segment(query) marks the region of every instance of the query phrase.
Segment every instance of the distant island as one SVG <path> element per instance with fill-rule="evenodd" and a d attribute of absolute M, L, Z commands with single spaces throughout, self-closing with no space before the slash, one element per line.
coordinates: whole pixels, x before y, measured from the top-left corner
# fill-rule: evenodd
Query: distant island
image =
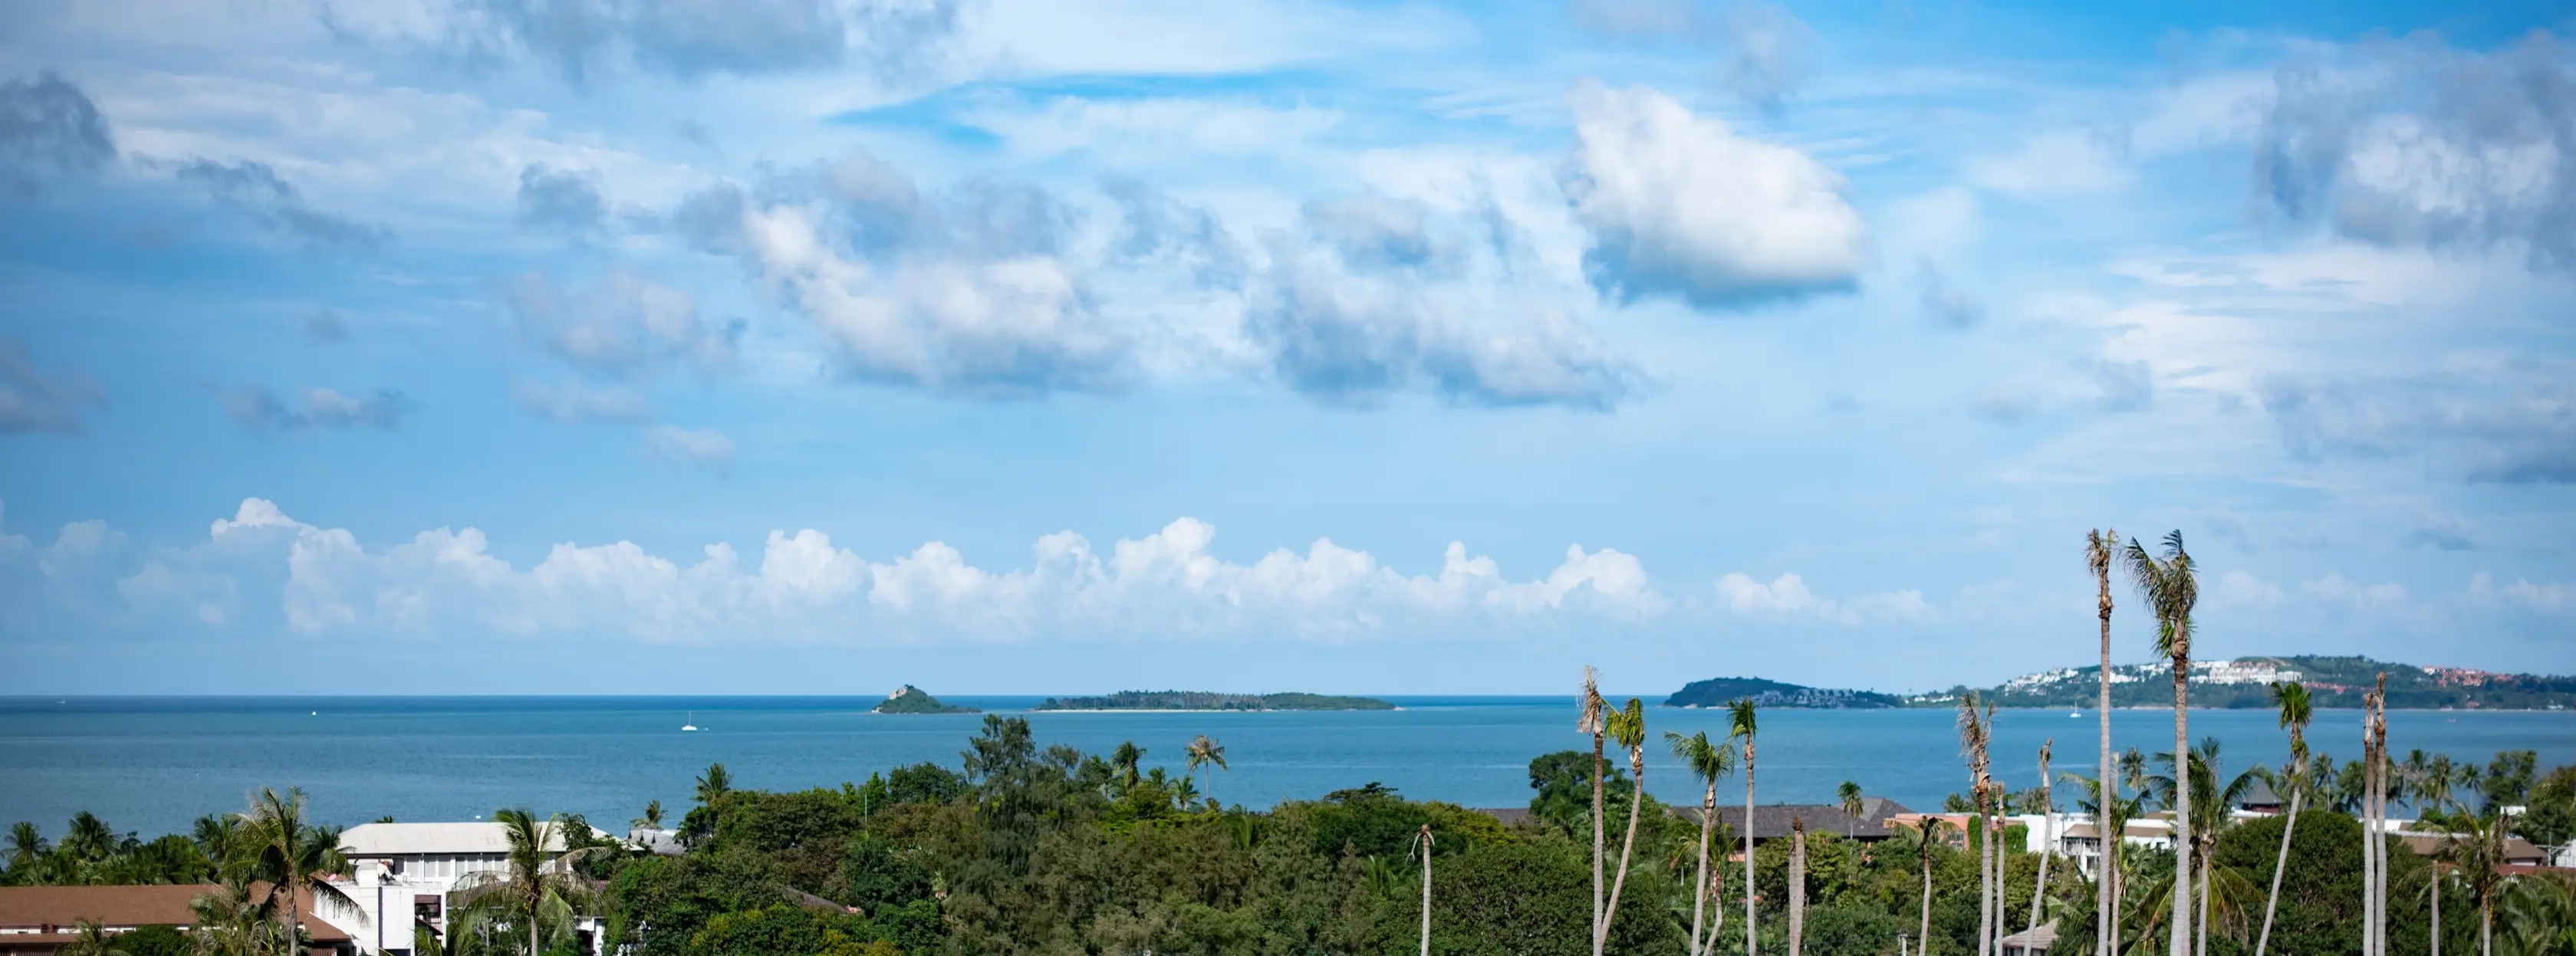
<path fill-rule="evenodd" d="M 1722 677 L 1692 682 L 1665 699 L 1662 706 L 1692 708 L 1719 708 L 1740 699 L 1752 699 L 1757 706 L 1769 708 L 1881 709 L 1907 706 L 1905 700 L 1895 695 L 1866 691 L 1816 688 L 1756 678 Z"/>
<path fill-rule="evenodd" d="M 2427 667 L 2348 656 L 2293 655 L 2193 662 L 2189 698 L 2195 708 L 2271 708 L 2270 683 L 2297 679 L 2309 690 L 2313 706 L 2321 708 L 2357 708 L 2383 671 L 2388 677 L 2388 707 L 2404 709 L 2560 710 L 2576 707 L 2576 677 L 2501 673 L 2462 668 Z M 2052 670 L 2023 676 L 1980 692 L 2002 707 L 2090 708 L 2098 703 L 2100 666 Z M 2160 663 L 2113 665 L 2112 702 L 2113 707 L 2169 707 L 2172 702 L 2171 665 Z M 1951 706 L 1969 687 L 1906 698 L 1912 706 Z"/>
<path fill-rule="evenodd" d="M 979 709 L 945 704 L 930 694 L 912 685 L 905 684 L 887 696 L 885 700 L 873 708 L 872 712 L 880 714 L 944 714 L 979 713 Z"/>
<path fill-rule="evenodd" d="M 1395 705 L 1375 698 L 1325 695 L 1305 693 L 1241 694 L 1207 692 L 1157 691 L 1123 691 L 1103 696 L 1051 697 L 1032 710 L 1041 711 L 1178 710 L 1211 711 L 1316 711 L 1393 710 Z"/>

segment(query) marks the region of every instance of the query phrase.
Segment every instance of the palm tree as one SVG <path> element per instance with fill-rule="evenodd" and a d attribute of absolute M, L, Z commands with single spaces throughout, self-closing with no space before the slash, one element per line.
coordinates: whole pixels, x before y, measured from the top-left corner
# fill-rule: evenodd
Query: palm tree
<path fill-rule="evenodd" d="M 1756 917 L 1754 886 L 1754 834 L 1755 768 L 1757 720 L 1756 704 L 1748 696 L 1730 704 L 1730 739 L 1740 739 L 1746 790 L 1743 820 L 1743 838 L 1746 956 L 1757 956 Z"/>
<path fill-rule="evenodd" d="M 2187 776 L 2178 777 L 2173 754 L 2160 755 L 2169 773 L 2148 778 L 2148 790 L 2170 807 L 2188 806 L 2192 815 L 2186 828 L 2197 863 L 2199 921 L 2195 926 L 2197 952 L 2205 954 L 2210 920 L 2219 915 L 2211 908 L 2214 852 L 2218 838 L 2235 824 L 2230 809 L 2240 803 L 2260 777 L 2250 769 L 2221 784 L 2219 778 L 2221 765 L 2219 740 L 2210 737 L 2188 756 Z M 2176 809 L 2178 821 L 2183 811 Z"/>
<path fill-rule="evenodd" d="M 282 956 L 289 948 L 279 936 L 273 895 L 256 892 L 244 875 L 237 871 L 228 875 L 214 891 L 197 895 L 189 904 L 195 920 L 188 933 L 202 956 Z"/>
<path fill-rule="evenodd" d="M 1632 697 L 1621 711 L 1610 714 L 1606 721 L 1608 734 L 1629 756 L 1635 790 L 1631 797 L 1630 814 L 1617 869 L 1601 921 L 1594 934 L 1594 949 L 1597 954 L 1606 947 L 1606 940 L 1620 900 L 1635 843 L 1641 809 L 1644 802 L 1643 779 L 1645 767 L 1642 754 L 1647 735 L 1642 700 Z"/>
<path fill-rule="evenodd" d="M 2040 749 L 2038 771 L 2041 793 L 2041 813 L 2043 817 L 2043 850 L 2025 933 L 2025 940 L 2033 937 L 2039 922 L 2048 884 L 2049 867 L 2056 841 L 2054 829 L 2054 809 L 2049 768 L 2053 747 L 2053 738 L 2048 738 Z"/>
<path fill-rule="evenodd" d="M 648 802 L 641 816 L 632 821 L 632 825 L 639 828 L 660 830 L 663 820 L 663 809 L 658 799 L 653 799 Z"/>
<path fill-rule="evenodd" d="M 1131 741 L 1124 741 L 1114 750 L 1110 761 L 1113 768 L 1119 771 L 1125 787 L 1132 788 L 1137 785 L 1140 779 L 1140 761 L 1145 752 Z"/>
<path fill-rule="evenodd" d="M 1423 879 L 1420 939 L 1420 956 L 1430 956 L 1430 942 L 1432 869 L 1432 848 L 1433 834 L 1429 823 L 1421 825 L 1416 841 L 1423 863 Z M 1207 739 L 1203 736 L 1198 739 L 1203 741 Z"/>
<path fill-rule="evenodd" d="M 33 866 L 49 851 L 50 846 L 34 823 L 22 820 L 15 823 L 11 828 L 9 836 L 10 859 L 8 869 L 13 877 L 22 871 Z"/>
<path fill-rule="evenodd" d="M 291 943 L 301 938 L 300 897 L 310 895 L 318 905 L 331 905 L 356 914 L 362 923 L 366 918 L 355 902 L 323 876 L 350 873 L 352 868 L 339 850 L 338 832 L 304 823 L 305 795 L 298 787 L 283 794 L 265 787 L 252 796 L 249 810 L 240 817 L 246 828 L 249 873 L 268 884 L 271 901 L 281 899 L 281 937 Z"/>
<path fill-rule="evenodd" d="M 1709 853 L 1716 822 L 1716 788 L 1718 780 L 1733 770 L 1733 751 L 1730 746 L 1711 742 L 1704 730 L 1687 736 L 1667 730 L 1664 737 L 1673 754 L 1705 785 L 1701 811 L 1701 830 L 1694 887 L 1694 905 L 1690 936 L 1689 956 L 1699 956 L 1714 942 L 1715 932 L 1702 936 L 1711 885 Z"/>
<path fill-rule="evenodd" d="M 71 933 L 72 939 L 55 950 L 56 956 L 129 956 L 127 952 L 117 946 L 113 940 L 114 934 L 109 934 L 101 923 L 93 919 L 80 919 L 75 922 Z"/>
<path fill-rule="evenodd" d="M 1933 891 L 1932 865 L 1938 828 L 1943 825 L 1939 818 L 1926 816 L 1919 821 L 1916 830 L 1917 849 L 1920 856 L 1921 872 L 1921 922 L 1916 938 L 1918 942 L 1928 947 L 1929 929 Z"/>
<path fill-rule="evenodd" d="M 1855 839 L 1857 823 L 1865 811 L 1865 802 L 1862 788 L 1855 781 L 1844 781 L 1839 786 L 1837 791 L 1839 807 L 1846 816 L 1846 840 Z"/>
<path fill-rule="evenodd" d="M 2152 554 L 2133 538 L 2122 556 L 2124 568 L 2157 619 L 2156 651 L 2172 660 L 2175 731 L 2174 753 L 2188 753 L 2188 695 L 2193 611 L 2197 598 L 2196 568 L 2177 529 L 2165 537 L 2162 557 Z M 2191 859 L 2192 841 L 2185 829 L 2177 829 L 2174 897 L 2175 915 L 2170 928 L 2170 956 L 2190 956 Z M 2190 827 L 2189 786 L 2176 790 L 2181 803 L 2175 807 L 2177 828 Z"/>
<path fill-rule="evenodd" d="M 2428 761 L 2418 749 L 2410 755 L 2407 772 L 2412 799 L 2422 814 L 2447 817 L 2457 805 L 2454 799 L 2455 770 L 2448 755 L 2439 755 Z M 2428 884 L 2430 903 L 2429 956 L 2440 956 L 2440 900 L 2443 881 L 2438 860 L 2429 871 Z"/>
<path fill-rule="evenodd" d="M 2509 822 L 2495 813 L 2471 816 L 2452 830 L 2454 837 L 2444 851 L 2443 859 L 2453 867 L 2458 879 L 2477 901 L 2480 915 L 2480 956 L 2493 956 L 2493 928 L 2495 904 L 2507 881 L 2500 869 L 2507 864 L 2506 841 Z"/>
<path fill-rule="evenodd" d="M 725 795 L 731 791 L 729 774 L 723 764 L 719 762 L 712 764 L 704 775 L 697 779 L 695 787 L 695 800 L 701 806 L 712 807 Z"/>
<path fill-rule="evenodd" d="M 2576 879 L 2533 874 L 2513 880 L 2506 890 L 2498 908 L 2506 933 L 2509 952 L 2538 955 L 2563 956 L 2576 952 Z"/>
<path fill-rule="evenodd" d="M 504 869 L 473 874 L 460 881 L 456 893 L 468 898 L 458 909 L 463 919 L 450 933 L 505 921 L 523 924 L 528 934 L 529 956 L 542 953 L 541 937 L 549 927 L 557 941 L 570 937 L 576 907 L 587 904 L 594 894 L 572 869 L 577 862 L 601 851 L 602 847 L 588 846 L 556 853 L 554 848 L 570 845 L 567 819 L 559 814 L 539 822 L 527 808 L 506 808 L 496 811 L 493 819 L 502 826 L 507 843 Z"/>
<path fill-rule="evenodd" d="M 1190 769 L 1195 773 L 1203 766 L 1212 767 L 1207 776 L 1207 791 L 1212 794 L 1212 776 L 1215 769 L 1227 769 L 1225 748 L 1214 739 L 1202 734 L 1194 738 L 1187 747 L 1187 758 Z"/>
<path fill-rule="evenodd" d="M 2113 553 L 2117 546 L 2118 535 L 2115 530 L 2105 529 L 2100 531 L 2088 530 L 2086 548 L 2087 562 L 2097 579 L 2097 605 L 2100 624 L 2100 657 L 2098 710 L 2100 754 L 2099 777 L 2110 789 L 2104 798 L 2117 799 L 2117 783 L 2112 771 L 2114 758 L 2110 721 L 2112 674 L 2110 621 L 2114 605 L 2109 579 Z M 2112 879 L 2097 879 L 2097 921 L 2096 956 L 2113 956 L 2113 924 L 2118 906 Z M 2116 864 L 2117 839 L 2105 839 L 2103 848 L 2102 871 L 2107 876 Z"/>
<path fill-rule="evenodd" d="M 1787 943 L 1788 956 L 1800 956 L 1803 950 L 1803 925 L 1805 902 L 1806 862 L 1806 835 L 1802 818 L 1793 815 L 1791 822 L 1791 848 L 1787 878 L 1788 907 L 1787 920 L 1788 924 Z"/>
<path fill-rule="evenodd" d="M 1961 697 L 1957 719 L 1962 754 L 1966 757 L 1972 780 L 1971 796 L 1983 838 L 1977 847 L 1979 872 L 1979 912 L 1978 951 L 1981 956 L 1991 952 L 1995 920 L 1992 905 L 1996 879 L 1988 859 L 1998 840 L 1989 825 L 1988 807 L 1990 780 L 1988 773 L 1988 725 L 1980 710 L 1979 696 L 1972 691 Z"/>
<path fill-rule="evenodd" d="M 2313 716 L 2310 698 L 2302 682 L 2292 682 L 2271 684 L 2273 699 L 2279 711 L 2279 725 L 2288 732 L 2290 743 L 2290 760 L 2275 785 L 2276 797 L 2286 788 L 2288 800 L 2282 835 L 2265 907 L 2264 917 L 2254 956 L 2265 956 L 2274 919 L 2292 836 L 2309 782 L 2309 752 L 2303 732 Z"/>
<path fill-rule="evenodd" d="M 1584 674 L 1577 731 L 1591 736 L 1594 761 L 1591 785 L 1592 807 L 1592 889 L 1591 930 L 1593 956 L 1601 956 L 1600 930 L 1604 911 L 1604 858 L 1605 852 L 1604 809 L 1604 777 L 1606 770 L 1604 755 L 1607 727 L 1606 703 L 1598 692 L 1596 671 L 1587 664 Z"/>

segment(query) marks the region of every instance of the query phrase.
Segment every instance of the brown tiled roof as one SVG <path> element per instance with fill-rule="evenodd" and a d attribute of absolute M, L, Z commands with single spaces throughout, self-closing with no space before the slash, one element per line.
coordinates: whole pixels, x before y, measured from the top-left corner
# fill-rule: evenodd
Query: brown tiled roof
<path fill-rule="evenodd" d="M 68 927 L 85 918 L 110 927 L 135 927 L 151 925 L 189 926 L 195 919 L 189 904 L 198 896 L 222 889 L 215 885 L 118 885 L 112 886 L 0 887 L 0 928 Z M 298 893 L 306 931 L 318 944 L 347 940 L 349 935 L 316 915 L 310 890 Z M 24 937 L 13 935 L 4 938 L 10 943 L 31 942 Z"/>
<path fill-rule="evenodd" d="M 1758 805 L 1754 807 L 1752 837 L 1758 841 L 1789 836 L 1792 818 L 1801 820 L 1810 832 L 1828 832 L 1838 835 L 1848 832 L 1860 839 L 1882 839 L 1891 835 L 1886 823 L 1890 817 L 1911 812 L 1905 806 L 1883 797 L 1865 797 L 1863 813 L 1857 819 L 1847 815 L 1837 805 L 1798 805 L 1788 804 Z M 1740 838 L 1744 833 L 1745 807 L 1720 805 L 1717 818 Z M 1677 808 L 1676 813 L 1695 822 L 1699 819 L 1699 808 Z"/>

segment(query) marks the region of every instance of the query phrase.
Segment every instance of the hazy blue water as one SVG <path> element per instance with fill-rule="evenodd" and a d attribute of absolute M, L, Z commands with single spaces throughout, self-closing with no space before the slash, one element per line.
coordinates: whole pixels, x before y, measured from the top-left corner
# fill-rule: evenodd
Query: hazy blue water
<path fill-rule="evenodd" d="M 350 825 L 388 814 L 411 821 L 471 819 L 503 805 L 582 813 L 613 830 L 657 797 L 677 815 L 707 764 L 724 761 L 740 786 L 777 789 L 836 784 L 923 759 L 953 766 L 980 716 L 870 716 L 875 698 L 592 698 L 0 699 L 0 822 L 31 819 L 55 836 L 73 811 L 93 809 L 118 829 L 153 834 L 183 829 L 198 814 L 239 809 L 250 787 L 302 785 L 319 819 Z M 1393 698 L 1404 711 L 1329 713 L 1062 713 L 1029 715 L 1039 740 L 1101 753 L 1128 739 L 1148 749 L 1147 764 L 1180 768 L 1184 742 L 1204 732 L 1225 744 L 1231 767 L 1213 785 L 1224 800 L 1261 806 L 1379 780 L 1411 796 L 1489 807 L 1527 803 L 1526 763 L 1540 753 L 1582 746 L 1570 698 Z M 1757 758 L 1761 801 L 1827 801 L 1843 779 L 1920 809 L 1965 783 L 1949 711 L 1798 711 L 1764 711 Z M 2485 759 L 2502 748 L 2538 749 L 2544 765 L 2576 762 L 2576 713 L 2393 712 L 2390 745 Z M 2058 711 L 2007 711 L 1997 720 L 1997 770 L 2012 787 L 2034 784 L 2036 747 L 2053 735 L 2059 770 L 2091 767 L 2097 722 Z M 2268 712 L 2194 711 L 2193 733 L 2221 738 L 2229 769 L 2283 759 L 2287 749 Z M 2156 752 L 2171 744 L 2170 712 L 2116 711 L 2115 742 Z M 2313 746 L 2339 756 L 2358 755 L 2358 711 L 2321 712 Z M 1724 732 L 1722 712 L 1652 708 L 1649 729 Z M 1649 785 L 1661 798 L 1696 803 L 1697 795 L 1659 750 L 1650 755 Z M 994 710 L 1026 708 L 1035 698 L 954 698 Z M 692 710 L 701 733 L 678 732 Z M 1741 778 L 1721 786 L 1741 800 Z"/>

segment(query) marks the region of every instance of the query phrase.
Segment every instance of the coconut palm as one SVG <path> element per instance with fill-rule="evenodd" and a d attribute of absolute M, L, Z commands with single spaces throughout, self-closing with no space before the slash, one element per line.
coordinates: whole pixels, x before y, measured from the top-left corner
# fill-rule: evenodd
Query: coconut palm
<path fill-rule="evenodd" d="M 1978 951 L 1981 956 L 1990 952 L 1996 920 L 1991 904 L 1995 890 L 1996 876 L 1989 862 L 1990 852 L 1997 842 L 1996 835 L 1987 825 L 1991 783 L 1988 771 L 1989 718 L 1981 709 L 1979 696 L 1972 691 L 1961 697 L 1956 721 L 1961 741 L 1961 753 L 1966 759 L 1972 780 L 1971 797 L 1983 837 L 1977 846 L 1979 873 L 1979 912 Z"/>
<path fill-rule="evenodd" d="M 2106 797 L 2117 799 L 2117 783 L 2112 771 L 2114 759 L 2110 720 L 2112 676 L 2110 622 L 2114 606 L 2110 583 L 2110 572 L 2118 540 L 2116 530 L 2088 530 L 2086 540 L 2087 563 L 2097 580 L 2097 605 L 2100 628 L 2099 696 L 2098 701 L 2100 760 L 2097 769 L 2099 779 L 2108 783 L 2112 791 Z M 2117 899 L 2112 879 L 2097 880 L 2096 912 L 2106 916 L 2097 919 L 2096 956 L 2113 956 L 2113 915 L 2117 910 Z M 2103 846 L 2102 871 L 2107 874 L 2115 864 L 2118 840 L 2107 840 Z"/>
<path fill-rule="evenodd" d="M 2242 802 L 2260 777 L 2251 769 L 2221 783 L 2221 751 L 2218 739 L 2210 737 L 2188 755 L 2187 777 L 2177 777 L 2174 754 L 2158 755 L 2168 772 L 2147 778 L 2147 792 L 2175 811 L 2178 822 L 2186 811 L 2192 815 L 2180 831 L 2187 834 L 2199 868 L 2195 874 L 2199 922 L 2195 923 L 2196 952 L 2205 953 L 2210 919 L 2222 915 L 2212 912 L 2212 862 L 2218 838 L 2235 824 L 2230 809 Z"/>
<path fill-rule="evenodd" d="M 722 797 L 731 791 L 729 774 L 723 763 L 712 763 L 705 774 L 697 779 L 694 790 L 696 802 L 702 806 L 713 807 Z"/>
<path fill-rule="evenodd" d="M 2411 795 L 2421 814 L 2446 817 L 2458 806 L 2454 799 L 2455 769 L 2447 754 L 2428 759 L 2418 750 L 2410 754 L 2406 774 L 2410 779 Z M 2427 883 L 2430 900 L 2429 956 L 2439 956 L 2441 933 L 2440 901 L 2445 881 L 2441 872 L 2441 864 L 2437 861 L 2429 871 Z"/>
<path fill-rule="evenodd" d="M 1757 709 L 1750 697 L 1739 699 L 1729 705 L 1730 725 L 1730 739 L 1740 739 L 1745 783 L 1745 811 L 1742 818 L 1743 840 L 1746 956 L 1757 956 L 1756 917 L 1754 886 L 1754 818 Z"/>
<path fill-rule="evenodd" d="M 1839 808 L 1846 816 L 1846 840 L 1855 839 L 1857 823 L 1865 811 L 1865 801 L 1862 789 L 1855 781 L 1843 781 L 1837 789 Z"/>
<path fill-rule="evenodd" d="M 522 925 L 528 933 L 528 955 L 535 956 L 543 951 L 542 937 L 550 936 L 559 942 L 570 937 L 577 907 L 590 903 L 592 891 L 572 870 L 578 862 L 603 850 L 595 845 L 560 851 L 570 843 L 568 828 L 575 825 L 560 814 L 541 821 L 525 808 L 504 808 L 494 813 L 494 821 L 502 826 L 507 843 L 503 869 L 472 874 L 459 882 L 456 893 L 467 898 L 457 909 L 461 919 L 451 932 L 503 923 Z"/>
<path fill-rule="evenodd" d="M 1711 887 L 1709 860 L 1710 847 L 1716 824 L 1716 787 L 1719 780 L 1733 769 L 1733 749 L 1728 745 L 1711 742 L 1704 730 L 1687 736 L 1668 730 L 1663 736 L 1671 751 L 1704 785 L 1696 875 L 1694 881 L 1694 904 L 1690 935 L 1689 956 L 1699 956 L 1714 942 L 1715 932 L 1702 935 Z"/>
<path fill-rule="evenodd" d="M 2528 956 L 2568 956 L 2576 953 L 2576 879 L 2535 873 L 2512 880 L 2498 906 L 2498 919 L 2503 925 L 2507 951 Z"/>
<path fill-rule="evenodd" d="M 283 956 L 289 949 L 275 919 L 274 896 L 252 886 L 240 872 L 228 875 L 213 891 L 195 896 L 189 905 L 195 921 L 187 933 L 201 956 Z"/>
<path fill-rule="evenodd" d="M 1213 771 L 1227 768 L 1225 749 L 1217 740 L 1203 734 L 1195 737 L 1187 746 L 1186 752 L 1189 769 L 1195 774 L 1203 767 L 1209 767 L 1206 790 L 1212 794 Z"/>
<path fill-rule="evenodd" d="M 2254 956 L 2264 956 L 2276 912 L 2280 889 L 2293 833 L 2309 783 L 2309 754 L 2304 732 L 2313 715 L 2309 696 L 2303 684 L 2296 680 L 2285 683 L 2276 682 L 2271 685 L 2272 698 L 2279 711 L 2279 724 L 2288 734 L 2290 742 L 2290 760 L 2272 784 L 2276 797 L 2287 796 L 2286 814 L 2270 888 L 2267 894 L 2263 921 Z"/>
<path fill-rule="evenodd" d="M 1791 848 L 1787 877 L 1788 910 L 1787 915 L 1787 944 L 1788 956 L 1801 956 L 1803 943 L 1806 871 L 1806 833 L 1802 818 L 1793 815 L 1791 821 Z"/>
<path fill-rule="evenodd" d="M 2048 886 L 2049 867 L 2056 842 L 2054 827 L 2054 809 L 2049 768 L 2053 747 L 2053 737 L 2044 742 L 2039 752 L 2038 774 L 2040 781 L 2041 801 L 2040 812 L 2043 817 L 2042 854 L 2024 938 L 2032 938 L 2039 923 Z"/>
<path fill-rule="evenodd" d="M 1420 956 L 1429 956 L 1430 944 L 1433 833 L 1429 824 L 1425 823 L 1421 827 L 1415 842 L 1422 860 L 1423 868 L 1420 937 Z M 1203 735 L 1200 740 L 1207 740 Z"/>
<path fill-rule="evenodd" d="M 1632 697 L 1621 710 L 1610 714 L 1606 719 L 1606 732 L 1629 756 L 1635 790 L 1631 797 L 1629 818 L 1617 869 L 1599 925 L 1595 928 L 1593 944 L 1596 954 L 1605 948 L 1608 934 L 1618 906 L 1635 844 L 1641 810 L 1645 800 L 1643 792 L 1644 761 L 1642 756 L 1646 733 L 1643 705 L 1640 699 Z"/>
<path fill-rule="evenodd" d="M 641 816 L 632 821 L 632 825 L 638 828 L 652 829 L 657 830 L 661 829 L 664 815 L 662 806 L 658 799 L 653 799 L 648 802 Z"/>
<path fill-rule="evenodd" d="M 9 849 L 10 855 L 8 869 L 11 876 L 16 877 L 36 865 L 51 848 L 35 824 L 22 820 L 17 822 L 11 827 L 9 837 Z"/>
<path fill-rule="evenodd" d="M 268 883 L 270 897 L 280 900 L 281 936 L 288 941 L 300 939 L 301 925 L 300 898 L 309 895 L 319 905 L 332 906 L 357 915 L 362 922 L 367 918 L 352 899 L 323 876 L 351 873 L 350 863 L 341 855 L 337 831 L 311 825 L 304 821 L 306 797 L 299 787 L 281 793 L 267 787 L 252 795 L 250 809 L 239 817 L 246 828 L 243 850 L 251 877 Z"/>
<path fill-rule="evenodd" d="M 1135 787 L 1141 778 L 1140 763 L 1145 751 L 1130 741 L 1124 741 L 1113 751 L 1110 762 L 1113 768 L 1117 770 L 1124 785 L 1129 788 Z"/>
<path fill-rule="evenodd" d="M 1602 948 L 1600 928 L 1603 922 L 1605 845 L 1604 816 L 1604 777 L 1606 770 L 1604 751 L 1608 726 L 1605 702 L 1598 691 L 1596 670 L 1586 665 L 1579 706 L 1578 731 L 1591 736 L 1594 761 L 1591 783 L 1592 863 L 1592 902 L 1590 926 L 1593 956 L 1600 956 Z"/>
<path fill-rule="evenodd" d="M 2133 537 L 2122 556 L 2123 567 L 2157 619 L 2156 651 L 2171 660 L 2174 692 L 2175 754 L 2188 752 L 2188 691 L 2191 654 L 2192 614 L 2197 598 L 2196 566 L 2185 548 L 2181 533 L 2177 529 L 2166 536 L 2161 557 L 2151 553 Z M 2190 916 L 2193 839 L 2180 829 L 2176 834 L 2175 915 L 2170 928 L 2170 956 L 2191 956 Z M 2191 825 L 2190 787 L 2176 790 L 2181 803 L 2175 807 L 2176 826 L 2185 830 Z"/>
<path fill-rule="evenodd" d="M 2481 814 L 2468 817 L 2457 826 L 2448 828 L 2453 836 L 2441 855 L 2443 861 L 2452 867 L 2459 882 L 2478 903 L 2480 918 L 2480 956 L 2493 956 L 2493 929 L 2496 901 L 2508 883 L 2500 869 L 2507 864 L 2506 849 L 2509 821 L 2496 814 Z"/>
<path fill-rule="evenodd" d="M 70 939 L 54 951 L 59 956 L 129 956 L 126 951 L 118 947 L 114 940 L 115 934 L 109 933 L 101 923 L 93 919 L 78 919 L 71 929 Z"/>
<path fill-rule="evenodd" d="M 1913 831 L 1916 851 L 1920 856 L 1921 880 L 1920 926 L 1916 938 L 1920 942 L 1928 943 L 1933 891 L 1933 858 L 1939 827 L 1944 824 L 1938 817 L 1921 817 Z"/>

